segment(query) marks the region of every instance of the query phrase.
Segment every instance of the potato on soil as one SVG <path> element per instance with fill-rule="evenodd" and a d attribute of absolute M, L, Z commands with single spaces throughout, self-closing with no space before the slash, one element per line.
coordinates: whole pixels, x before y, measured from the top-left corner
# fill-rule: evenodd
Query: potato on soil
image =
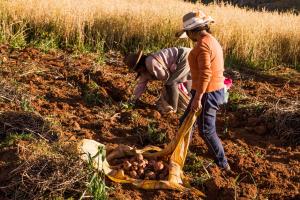
<path fill-rule="evenodd" d="M 138 161 L 142 161 L 144 159 L 142 154 L 137 154 L 136 157 L 137 162 Z"/>
<path fill-rule="evenodd" d="M 159 161 L 155 163 L 154 166 L 154 170 L 155 172 L 160 171 L 164 169 L 164 165 L 162 161 Z"/>
<path fill-rule="evenodd" d="M 137 178 L 137 172 L 133 170 L 129 172 L 129 175 L 133 178 Z"/>
<path fill-rule="evenodd" d="M 141 168 L 145 168 L 147 164 L 146 164 L 145 160 L 141 160 L 143 161 L 140 161 L 138 165 L 140 169 Z"/>
<path fill-rule="evenodd" d="M 128 171 L 128 169 L 129 171 L 132 166 L 132 165 L 128 160 L 123 163 L 123 168 Z"/>
<path fill-rule="evenodd" d="M 139 176 L 142 176 L 144 173 L 144 169 L 139 169 L 137 173 L 138 173 Z"/>
<path fill-rule="evenodd" d="M 131 169 L 137 171 L 139 169 L 138 166 L 132 166 Z"/>
<path fill-rule="evenodd" d="M 146 178 L 152 180 L 156 179 L 156 174 L 154 172 L 150 171 L 146 173 L 145 176 L 145 180 Z"/>

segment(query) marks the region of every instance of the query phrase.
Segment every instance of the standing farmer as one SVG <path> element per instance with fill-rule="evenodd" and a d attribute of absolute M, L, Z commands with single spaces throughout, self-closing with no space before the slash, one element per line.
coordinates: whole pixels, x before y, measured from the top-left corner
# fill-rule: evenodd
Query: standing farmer
<path fill-rule="evenodd" d="M 225 96 L 224 91 L 224 78 L 223 74 L 224 68 L 223 51 L 218 41 L 211 34 L 209 26 L 214 20 L 200 11 L 193 11 L 183 16 L 183 29 L 175 35 L 180 38 L 189 37 L 194 42 L 196 43 L 189 55 L 188 59 L 190 67 L 192 80 L 192 89 L 191 91 L 192 97 L 186 110 L 180 121 L 182 123 L 189 112 L 192 111 L 196 112 L 202 108 L 201 112 L 197 119 L 197 123 L 199 132 L 206 143 L 210 151 L 214 156 L 216 164 L 221 168 L 230 171 L 230 167 L 225 156 L 224 149 L 222 144 L 216 132 L 216 113 L 220 105 L 224 103 Z"/>
<path fill-rule="evenodd" d="M 152 54 L 148 55 L 144 55 L 142 51 L 137 52 L 139 53 L 129 55 L 125 58 L 125 62 L 129 68 L 137 73 L 138 82 L 135 88 L 133 95 L 133 100 L 135 101 L 140 98 L 140 97 L 145 90 L 148 82 L 152 80 L 160 80 L 164 82 L 164 86 L 163 90 L 159 104 L 160 110 L 164 112 L 177 111 L 179 97 L 178 84 L 186 82 L 190 79 L 190 70 L 187 59 L 190 49 L 181 47 L 173 47 L 171 48 L 164 49 Z"/>

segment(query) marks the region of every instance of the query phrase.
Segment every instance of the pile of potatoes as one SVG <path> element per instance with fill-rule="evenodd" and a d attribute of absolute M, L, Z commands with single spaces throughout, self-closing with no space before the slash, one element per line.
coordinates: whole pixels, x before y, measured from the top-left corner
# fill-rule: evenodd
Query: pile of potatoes
<path fill-rule="evenodd" d="M 124 171 L 124 174 L 136 179 L 153 180 L 166 180 L 168 177 L 169 171 L 169 167 L 167 159 L 163 161 L 164 160 L 148 160 L 144 158 L 142 154 L 137 154 L 137 155 L 130 158 L 118 159 L 116 160 L 119 160 L 114 163 L 119 162 L 118 167 L 119 169 Z"/>

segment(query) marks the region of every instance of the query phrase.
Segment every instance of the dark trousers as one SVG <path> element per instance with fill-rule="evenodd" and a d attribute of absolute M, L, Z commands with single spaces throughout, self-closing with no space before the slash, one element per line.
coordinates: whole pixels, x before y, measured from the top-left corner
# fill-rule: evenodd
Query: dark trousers
<path fill-rule="evenodd" d="M 213 92 L 204 93 L 201 101 L 202 110 L 196 121 L 198 126 L 199 132 L 201 136 L 206 143 L 210 152 L 214 155 L 214 159 L 216 163 L 219 167 L 224 168 L 228 163 L 225 155 L 223 146 L 216 132 L 216 113 L 218 109 L 219 111 L 219 106 L 224 103 L 224 88 Z M 186 110 L 183 115 L 180 119 L 180 126 L 190 111 L 191 104 L 193 100 L 196 93 L 196 90 L 191 90 L 192 97 Z M 193 128 L 194 131 L 195 124 Z"/>

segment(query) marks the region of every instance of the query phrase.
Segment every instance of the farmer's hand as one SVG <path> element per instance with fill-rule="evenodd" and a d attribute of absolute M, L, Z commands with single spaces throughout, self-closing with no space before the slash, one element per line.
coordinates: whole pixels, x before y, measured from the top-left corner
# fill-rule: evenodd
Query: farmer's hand
<path fill-rule="evenodd" d="M 200 110 L 202 106 L 201 103 L 202 95 L 199 97 L 195 97 L 192 102 L 191 106 L 191 110 L 195 112 L 199 111 Z"/>

